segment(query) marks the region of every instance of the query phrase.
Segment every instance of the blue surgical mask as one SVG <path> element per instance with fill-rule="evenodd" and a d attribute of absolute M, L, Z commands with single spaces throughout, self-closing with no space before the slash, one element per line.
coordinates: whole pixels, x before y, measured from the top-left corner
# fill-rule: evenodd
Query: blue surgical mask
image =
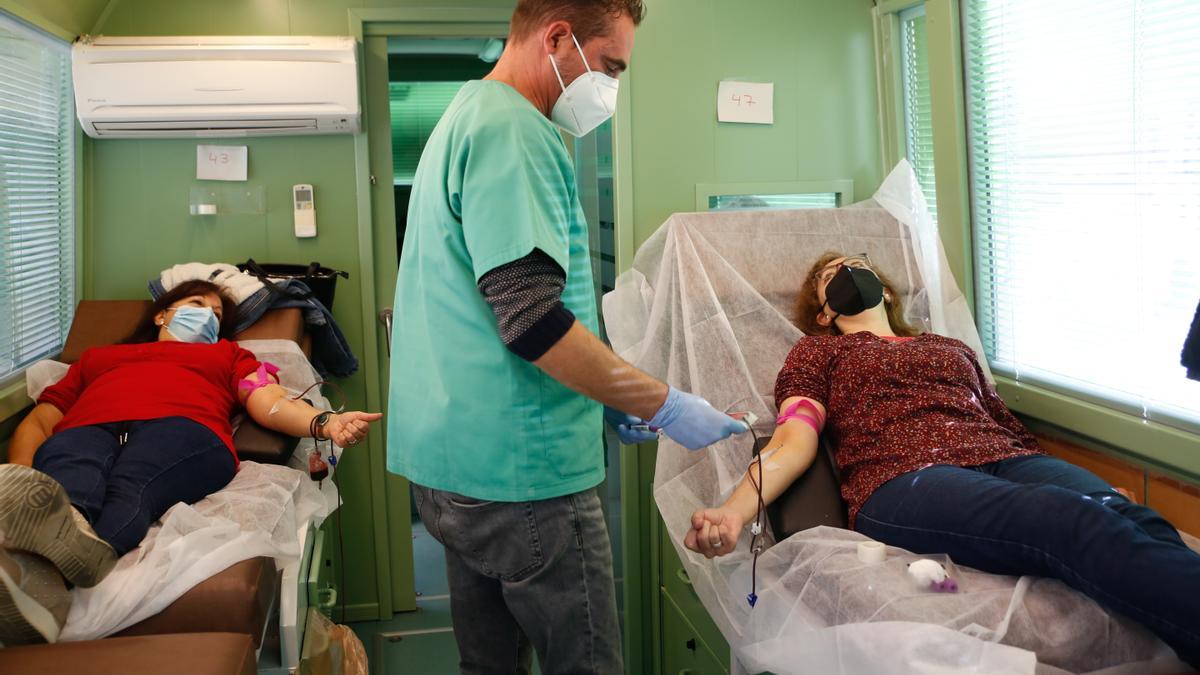
<path fill-rule="evenodd" d="M 212 308 L 208 307 L 203 308 L 184 305 L 174 309 L 174 315 L 166 327 L 167 332 L 180 341 L 191 343 L 212 344 L 217 342 L 219 331 L 219 322 Z"/>

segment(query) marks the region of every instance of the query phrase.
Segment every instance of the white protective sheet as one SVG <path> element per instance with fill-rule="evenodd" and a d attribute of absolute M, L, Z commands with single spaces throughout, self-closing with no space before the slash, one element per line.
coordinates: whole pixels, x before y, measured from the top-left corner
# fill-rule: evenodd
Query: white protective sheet
<path fill-rule="evenodd" d="M 1056 673 L 1060 672 L 1149 673 L 1183 670 L 1166 646 L 1131 621 L 1110 616 L 1086 597 L 1053 580 L 994 576 L 947 564 L 960 586 L 958 594 L 937 594 L 916 587 L 906 575 L 905 564 L 919 557 L 891 548 L 888 562 L 870 567 L 858 562 L 854 549 L 863 536 L 847 530 L 815 527 L 768 548 L 758 561 L 758 603 L 752 611 L 745 599 L 750 590 L 749 534 L 744 532 L 734 553 L 711 561 L 681 546 L 693 510 L 722 503 L 740 479 L 751 457 L 752 438 L 745 434 L 693 453 L 664 437 L 659 443 L 654 492 L 657 505 L 696 591 L 734 650 L 734 672 L 851 674 L 900 673 Z M 701 394 L 720 410 L 751 410 L 759 416 L 758 435 L 771 435 L 774 426 L 773 387 L 779 369 L 801 333 L 791 322 L 791 306 L 810 265 L 823 251 L 866 252 L 898 288 L 913 325 L 964 341 L 982 355 L 981 343 L 963 296 L 955 284 L 910 166 L 902 161 L 870 202 L 843 209 L 674 214 L 638 251 L 633 266 L 604 298 L 606 329 L 616 351 L 637 366 L 679 388 Z"/>
<path fill-rule="evenodd" d="M 122 557 L 115 568 L 99 585 L 89 589 L 75 588 L 71 610 L 60 640 L 75 641 L 102 638 L 160 612 L 192 587 L 238 562 L 260 556 L 273 556 L 279 569 L 302 556 L 298 535 L 308 521 L 318 524 L 337 506 L 337 496 L 331 480 L 324 480 L 321 489 L 307 475 L 307 457 L 314 441 L 305 438 L 294 453 L 288 467 L 242 462 L 233 481 L 226 487 L 191 506 L 180 503 L 169 509 L 148 533 L 140 546 Z M 285 340 L 255 340 L 239 343 L 262 360 L 280 366 L 281 385 L 296 395 L 319 380 L 316 372 L 295 343 Z M 66 365 L 42 361 L 27 371 L 27 386 L 31 397 L 66 374 Z M 330 409 L 329 402 L 315 389 L 306 395 L 318 409 Z"/>

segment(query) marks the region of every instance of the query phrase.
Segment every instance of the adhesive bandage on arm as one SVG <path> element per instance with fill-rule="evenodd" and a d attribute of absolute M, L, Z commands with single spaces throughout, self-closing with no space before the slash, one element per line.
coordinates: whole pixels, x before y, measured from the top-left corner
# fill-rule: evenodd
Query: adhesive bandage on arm
<path fill-rule="evenodd" d="M 818 435 L 822 432 L 825 422 L 825 417 L 815 405 L 807 399 L 800 399 L 787 408 L 776 420 L 777 425 L 782 425 L 790 420 L 798 420 L 810 425 Z"/>
<path fill-rule="evenodd" d="M 239 382 L 239 390 L 246 392 L 247 396 L 262 388 L 278 382 L 277 374 L 280 369 L 276 366 L 268 362 L 261 362 L 256 372 L 257 377 L 257 381 L 253 381 L 248 376 Z"/>
<path fill-rule="evenodd" d="M 762 462 L 763 469 L 768 472 L 777 470 L 781 468 L 780 464 L 769 459 L 779 450 L 783 447 L 781 444 L 763 452 L 751 462 L 751 469 L 753 466 L 754 462 Z"/>

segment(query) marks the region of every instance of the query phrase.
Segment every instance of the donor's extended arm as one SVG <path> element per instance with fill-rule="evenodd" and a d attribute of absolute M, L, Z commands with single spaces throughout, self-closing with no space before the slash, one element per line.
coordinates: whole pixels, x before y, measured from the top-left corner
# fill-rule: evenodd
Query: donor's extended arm
<path fill-rule="evenodd" d="M 251 418 L 264 427 L 295 437 L 306 437 L 310 435 L 310 427 L 315 417 L 323 412 L 300 400 L 293 400 L 285 389 L 277 384 L 259 386 L 259 373 L 253 373 L 244 379 L 256 388 L 248 386 L 239 389 L 239 397 Z M 367 435 L 370 423 L 381 419 L 382 414 L 351 411 L 330 416 L 324 425 L 315 430 L 319 437 L 330 439 L 340 447 L 348 447 L 354 445 Z"/>
<path fill-rule="evenodd" d="M 762 476 L 762 498 L 764 505 L 772 503 L 813 464 L 818 449 L 819 437 L 817 430 L 826 413 L 824 406 L 815 400 L 794 396 L 783 401 L 780 411 L 781 417 L 803 399 L 819 413 L 819 420 L 800 412 L 782 422 L 758 458 L 750 464 L 748 471 L 729 498 L 719 507 L 697 510 L 692 517 L 691 527 L 684 539 L 685 546 L 710 558 L 732 552 L 744 525 L 756 517 L 759 497 L 756 485 Z M 813 422 L 802 418 L 809 417 Z"/>

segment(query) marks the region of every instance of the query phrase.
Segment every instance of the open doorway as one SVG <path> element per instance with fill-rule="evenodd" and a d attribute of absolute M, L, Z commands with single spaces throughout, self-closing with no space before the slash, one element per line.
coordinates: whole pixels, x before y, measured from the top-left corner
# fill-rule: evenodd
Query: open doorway
<path fill-rule="evenodd" d="M 390 37 L 388 41 L 388 94 L 391 132 L 392 182 L 396 224 L 396 260 L 400 259 L 407 227 L 409 203 L 419 160 L 432 131 L 461 87 L 469 81 L 482 78 L 490 71 L 503 49 L 503 39 L 483 38 Z M 419 599 L 436 602 L 447 600 L 448 586 L 445 576 L 444 555 L 441 546 L 428 532 L 410 495 L 412 527 L 414 588 Z"/>
<path fill-rule="evenodd" d="M 422 38 L 394 37 L 388 39 L 389 102 L 392 135 L 393 189 L 395 203 L 397 260 L 400 255 L 407 223 L 408 208 L 413 181 L 420 156 L 431 133 L 459 89 L 468 81 L 482 78 L 490 71 L 503 49 L 504 40 L 496 38 Z"/>

